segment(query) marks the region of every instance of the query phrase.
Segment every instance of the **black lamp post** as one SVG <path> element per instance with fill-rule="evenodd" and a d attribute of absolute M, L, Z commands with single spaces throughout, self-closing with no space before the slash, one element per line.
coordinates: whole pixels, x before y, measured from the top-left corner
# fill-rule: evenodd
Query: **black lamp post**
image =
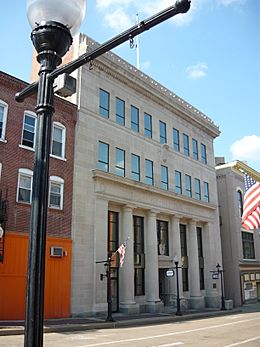
<path fill-rule="evenodd" d="M 225 310 L 225 303 L 224 294 L 223 277 L 223 269 L 221 269 L 221 265 L 218 263 L 217 262 L 216 269 L 217 267 L 218 277 L 220 274 L 221 286 L 221 310 Z"/>
<path fill-rule="evenodd" d="M 179 287 L 179 277 L 178 270 L 180 267 L 178 266 L 179 262 L 179 261 L 177 254 L 174 258 L 175 270 L 176 274 L 176 278 L 177 294 L 177 308 L 176 315 L 180 316 L 181 315 L 182 315 L 180 302 Z"/>
<path fill-rule="evenodd" d="M 32 204 L 28 256 L 25 333 L 24 347 L 43 347 L 44 287 L 46 240 L 46 232 L 48 201 L 49 161 L 52 117 L 54 110 L 54 96 L 53 85 L 55 78 L 64 73 L 68 74 L 80 67 L 128 40 L 132 41 L 135 36 L 180 13 L 186 13 L 190 7 L 190 0 L 178 0 L 174 5 L 143 21 L 108 41 L 90 53 L 85 53 L 77 59 L 61 67 L 56 67 L 61 64 L 62 58 L 69 49 L 72 43 L 72 36 L 79 28 L 84 17 L 86 0 L 27 0 L 27 15 L 32 28 L 31 38 L 38 54 L 37 59 L 40 64 L 39 81 L 30 85 L 16 95 L 16 101 L 21 102 L 27 97 L 37 93 L 37 100 L 36 111 L 38 119 L 33 183 Z"/>

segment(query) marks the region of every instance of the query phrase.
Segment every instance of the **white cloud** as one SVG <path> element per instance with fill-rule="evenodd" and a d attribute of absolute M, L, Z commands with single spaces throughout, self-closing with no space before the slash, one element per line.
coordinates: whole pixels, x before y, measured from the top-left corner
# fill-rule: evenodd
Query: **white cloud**
<path fill-rule="evenodd" d="M 117 31 L 121 31 L 133 25 L 133 23 L 128 15 L 122 8 L 119 8 L 114 11 L 114 12 L 106 14 L 104 18 L 105 21 L 108 26 L 116 30 Z"/>
<path fill-rule="evenodd" d="M 135 16 L 137 12 L 141 20 L 153 15 L 174 4 L 174 0 L 141 0 L 143 1 L 135 0 L 96 0 L 96 4 L 97 8 L 100 12 L 104 14 L 105 24 L 110 27 L 117 30 L 121 28 L 126 28 L 127 26 L 131 26 L 135 24 Z M 190 22 L 194 12 L 197 8 L 200 3 L 206 0 L 193 0 L 191 4 L 191 9 L 185 14 L 180 14 L 173 17 L 170 21 L 179 26 L 184 25 Z M 122 25 L 124 20 L 126 20 L 126 24 Z M 124 15 L 121 19 L 120 14 Z M 116 21 L 120 22 L 117 26 Z"/>
<path fill-rule="evenodd" d="M 239 140 L 238 140 L 231 145 L 230 150 L 232 154 L 232 158 L 235 160 L 246 160 L 259 161 L 260 163 L 260 136 L 254 135 L 249 135 L 251 136 L 246 136 Z"/>
<path fill-rule="evenodd" d="M 142 62 L 141 65 L 141 69 L 146 71 L 149 70 L 150 66 L 151 66 L 151 62 L 149 61 L 144 61 L 146 62 Z"/>
<path fill-rule="evenodd" d="M 205 63 L 199 63 L 197 64 L 188 66 L 186 69 L 187 74 L 188 78 L 195 79 L 204 77 L 207 75 L 208 65 Z"/>
<path fill-rule="evenodd" d="M 244 0 L 216 0 L 217 2 L 217 4 L 221 5 L 228 6 L 232 4 L 238 4 L 243 3 L 246 1 Z"/>

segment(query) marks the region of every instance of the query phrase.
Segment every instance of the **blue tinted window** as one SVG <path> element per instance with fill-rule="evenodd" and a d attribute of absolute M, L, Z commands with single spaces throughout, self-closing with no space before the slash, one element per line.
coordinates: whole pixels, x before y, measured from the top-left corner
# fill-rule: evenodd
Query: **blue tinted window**
<path fill-rule="evenodd" d="M 100 104 L 99 109 L 100 115 L 106 118 L 109 118 L 109 93 L 102 89 L 100 89 Z"/>

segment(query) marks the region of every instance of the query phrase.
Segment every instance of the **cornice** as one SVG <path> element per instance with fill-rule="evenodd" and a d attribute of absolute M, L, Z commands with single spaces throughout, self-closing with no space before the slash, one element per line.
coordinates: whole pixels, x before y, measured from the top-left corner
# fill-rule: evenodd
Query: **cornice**
<path fill-rule="evenodd" d="M 213 204 L 186 197 L 175 193 L 176 192 L 168 191 L 164 190 L 157 187 L 148 185 L 141 182 L 134 181 L 125 177 L 123 178 L 114 174 L 95 169 L 92 172 L 94 180 L 98 182 L 110 182 L 116 184 L 123 185 L 132 189 L 141 190 L 155 194 L 159 196 L 164 196 L 165 198 L 169 198 L 186 204 L 194 206 L 198 206 L 212 211 L 217 209 L 217 206 Z M 103 186 L 100 191 L 96 191 L 97 195 L 98 193 L 105 194 Z"/>

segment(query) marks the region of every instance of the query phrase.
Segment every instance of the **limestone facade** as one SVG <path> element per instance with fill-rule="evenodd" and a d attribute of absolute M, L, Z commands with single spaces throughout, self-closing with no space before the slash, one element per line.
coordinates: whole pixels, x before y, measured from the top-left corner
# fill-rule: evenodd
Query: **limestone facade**
<path fill-rule="evenodd" d="M 77 78 L 78 92 L 72 99 L 78 106 L 79 112 L 76 131 L 72 236 L 73 242 L 72 294 L 71 305 L 72 315 L 84 315 L 107 311 L 107 293 L 106 280 L 100 281 L 100 274 L 104 272 L 104 265 L 96 262 L 108 259 L 108 250 L 116 250 L 121 243 L 128 239 L 123 267 L 114 266 L 112 276 L 113 310 L 123 312 L 160 311 L 167 305 L 176 304 L 176 274 L 172 277 L 166 277 L 167 270 L 174 268 L 174 255 L 179 257 L 180 293 L 182 308 L 218 307 L 220 302 L 220 285 L 212 279 L 211 271 L 215 269 L 216 262 L 222 262 L 220 239 L 217 192 L 213 144 L 214 138 L 219 135 L 219 129 L 208 117 L 148 76 L 112 53 L 108 53 L 94 61 L 91 68 L 86 65 L 73 74 Z M 96 47 L 96 43 L 82 34 L 74 41 L 74 57 Z M 145 114 L 150 115 L 152 137 L 148 137 Z M 177 129 L 179 134 L 178 146 L 173 144 L 173 129 Z M 133 125 L 133 105 L 139 116 Z M 187 138 L 189 143 L 189 155 L 184 147 Z M 101 99 L 103 91 L 108 99 Z M 152 165 L 152 171 L 147 168 L 147 164 Z"/>

